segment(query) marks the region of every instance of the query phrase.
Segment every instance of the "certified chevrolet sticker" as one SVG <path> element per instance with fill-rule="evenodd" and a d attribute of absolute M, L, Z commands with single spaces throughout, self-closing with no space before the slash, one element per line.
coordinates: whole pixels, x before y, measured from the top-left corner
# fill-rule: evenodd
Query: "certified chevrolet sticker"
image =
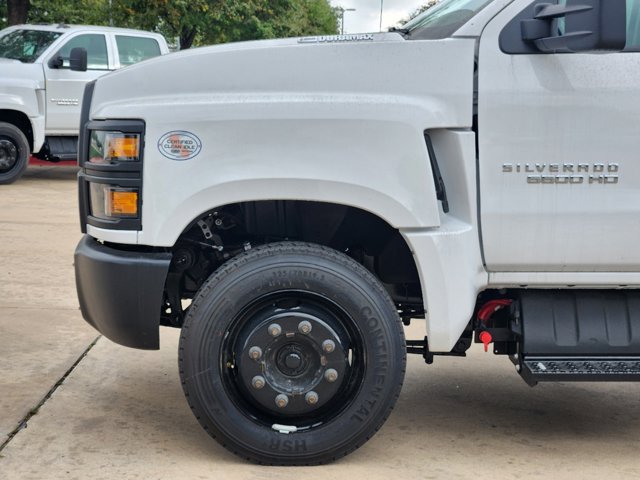
<path fill-rule="evenodd" d="M 180 161 L 192 159 L 200 153 L 202 146 L 200 139 L 195 134 L 185 131 L 172 131 L 163 135 L 158 142 L 158 148 L 161 154 L 170 159 Z"/>

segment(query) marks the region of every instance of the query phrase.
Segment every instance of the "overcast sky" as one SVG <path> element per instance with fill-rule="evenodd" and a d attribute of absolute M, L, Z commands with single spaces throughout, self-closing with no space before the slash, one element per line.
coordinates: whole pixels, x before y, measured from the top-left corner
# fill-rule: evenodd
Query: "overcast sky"
<path fill-rule="evenodd" d="M 380 0 L 329 0 L 333 6 L 340 6 L 344 8 L 355 8 L 357 11 L 349 12 L 345 12 L 344 23 L 345 33 L 357 33 L 379 31 L 380 15 L 381 4 Z M 398 21 L 406 17 L 413 11 L 424 3 L 426 3 L 426 0 L 383 0 L 382 28 L 386 31 L 388 27 L 396 25 Z"/>

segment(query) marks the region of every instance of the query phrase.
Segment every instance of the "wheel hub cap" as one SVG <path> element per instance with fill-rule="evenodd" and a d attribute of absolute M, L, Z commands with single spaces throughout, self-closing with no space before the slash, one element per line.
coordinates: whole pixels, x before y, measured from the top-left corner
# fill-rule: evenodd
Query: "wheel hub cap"
<path fill-rule="evenodd" d="M 307 311 L 294 313 L 272 313 L 267 317 L 247 327 L 239 337 L 236 349 L 236 364 L 239 379 L 248 395 L 248 400 L 267 411 L 287 416 L 311 414 L 331 402 L 340 390 L 349 367 L 349 346 L 333 326 L 331 320 L 320 313 Z M 256 377 L 264 378 L 264 385 L 258 382 L 260 388 L 256 388 Z M 263 352 L 261 356 L 251 354 L 257 351 Z M 326 344 L 331 344 L 333 348 L 327 349 Z"/>
<path fill-rule="evenodd" d="M 9 140 L 5 138 L 6 139 L 0 139 L 0 171 L 7 171 L 11 169 L 16 163 L 18 158 L 18 151 L 14 143 Z"/>
<path fill-rule="evenodd" d="M 305 366 L 301 354 L 296 351 L 296 347 L 289 345 L 289 346 L 282 348 L 279 354 L 277 363 L 278 367 L 283 374 L 290 376 L 296 376 L 303 372 Z M 284 357 L 284 360 L 281 358 Z"/>

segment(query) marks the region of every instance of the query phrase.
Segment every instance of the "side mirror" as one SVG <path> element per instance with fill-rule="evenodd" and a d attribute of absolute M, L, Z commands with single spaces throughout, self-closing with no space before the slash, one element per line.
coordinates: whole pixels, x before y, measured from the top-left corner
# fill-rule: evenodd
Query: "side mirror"
<path fill-rule="evenodd" d="M 62 67 L 64 63 L 64 60 L 62 56 L 58 55 L 49 60 L 48 65 L 50 68 L 54 69 L 58 69 Z"/>
<path fill-rule="evenodd" d="M 87 50 L 85 48 L 78 47 L 71 49 L 69 60 L 70 70 L 75 71 L 86 71 L 88 62 Z"/>
<path fill-rule="evenodd" d="M 596 50 L 608 50 L 619 51 L 625 47 L 626 39 L 626 0 L 566 0 L 566 5 L 561 4 L 541 3 L 534 6 L 535 19 L 521 20 L 521 32 L 523 41 L 533 43 L 538 50 L 547 53 L 560 53 Z"/>

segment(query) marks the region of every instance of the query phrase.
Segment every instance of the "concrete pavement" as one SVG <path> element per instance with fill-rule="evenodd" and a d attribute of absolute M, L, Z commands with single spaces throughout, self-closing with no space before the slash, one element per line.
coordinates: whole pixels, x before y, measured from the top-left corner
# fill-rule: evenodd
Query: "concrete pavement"
<path fill-rule="evenodd" d="M 25 178 L 14 185 L 0 187 L 0 344 L 0 433 L 7 436 L 64 376 L 62 383 L 0 452 L 0 479 L 83 479 L 87 478 L 204 479 L 300 478 L 304 474 L 317 478 L 407 478 L 464 479 L 471 478 L 638 479 L 640 470 L 640 384 L 545 384 L 531 389 L 517 376 L 508 360 L 472 348 L 469 358 L 437 358 L 433 366 L 425 366 L 420 358 L 410 357 L 405 385 L 394 413 L 375 438 L 347 458 L 328 466 L 305 468 L 278 468 L 253 466 L 227 452 L 201 430 L 183 398 L 177 371 L 177 331 L 163 328 L 159 352 L 129 350 L 100 337 L 84 358 L 82 354 L 98 335 L 80 319 L 73 281 L 72 252 L 79 237 L 73 168 L 30 168 Z M 422 336 L 424 322 L 414 322 L 408 333 L 413 339 Z M 77 361 L 67 377 L 63 375 Z"/>
<path fill-rule="evenodd" d="M 80 237 L 76 209 L 77 199 L 74 187 L 74 180 L 77 169 L 73 167 L 30 167 L 23 179 L 11 185 L 1 185 L 0 191 L 0 356 L 0 445 L 28 412 L 37 407 L 39 402 L 73 364 L 98 333 L 83 324 L 74 295 L 73 258 L 74 245 Z"/>

